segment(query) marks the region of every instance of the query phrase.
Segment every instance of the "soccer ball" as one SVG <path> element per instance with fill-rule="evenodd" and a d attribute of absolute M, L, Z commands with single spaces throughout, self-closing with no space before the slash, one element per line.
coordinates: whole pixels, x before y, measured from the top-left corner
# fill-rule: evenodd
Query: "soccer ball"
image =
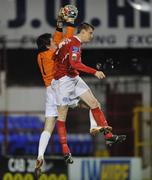
<path fill-rule="evenodd" d="M 77 8 L 73 5 L 68 5 L 64 6 L 61 10 L 61 13 L 64 20 L 68 19 L 66 18 L 71 18 L 76 19 L 78 14 L 78 12 Z"/>

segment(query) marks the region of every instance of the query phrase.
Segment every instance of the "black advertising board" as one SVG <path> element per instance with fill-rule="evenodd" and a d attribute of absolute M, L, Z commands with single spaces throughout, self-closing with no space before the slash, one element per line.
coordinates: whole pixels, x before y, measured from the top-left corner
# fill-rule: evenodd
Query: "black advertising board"
<path fill-rule="evenodd" d="M 35 158 L 33 157 L 16 157 L 10 156 L 12 157 L 1 157 L 0 160 L 0 180 L 36 180 L 34 173 L 35 162 Z M 40 177 L 39 176 L 39 180 L 68 180 L 68 168 L 62 158 L 57 158 L 53 157 L 55 158 L 45 158 L 45 160 L 42 169 L 42 173 Z"/>

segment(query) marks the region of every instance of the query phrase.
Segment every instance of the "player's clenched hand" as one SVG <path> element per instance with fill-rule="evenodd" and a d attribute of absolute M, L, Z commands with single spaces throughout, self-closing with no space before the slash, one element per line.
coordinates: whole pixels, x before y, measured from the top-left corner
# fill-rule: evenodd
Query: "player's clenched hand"
<path fill-rule="evenodd" d="M 105 78 L 105 74 L 101 71 L 96 71 L 96 73 L 94 74 L 98 79 L 102 79 Z"/>
<path fill-rule="evenodd" d="M 63 8 L 60 8 L 59 13 L 58 11 L 57 24 L 56 25 L 57 27 L 62 29 L 63 28 L 63 24 L 62 11 Z"/>

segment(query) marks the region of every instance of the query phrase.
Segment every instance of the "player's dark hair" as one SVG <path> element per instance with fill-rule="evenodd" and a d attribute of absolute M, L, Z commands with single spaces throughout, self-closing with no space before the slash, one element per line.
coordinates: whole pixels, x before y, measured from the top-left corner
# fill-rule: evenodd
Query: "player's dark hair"
<path fill-rule="evenodd" d="M 84 22 L 85 23 L 81 23 L 78 27 L 77 29 L 77 33 L 80 33 L 84 28 L 84 30 L 88 30 L 90 27 L 93 31 L 94 29 L 93 25 L 92 25 L 88 23 Z"/>
<path fill-rule="evenodd" d="M 41 35 L 37 38 L 36 42 L 38 49 L 38 51 L 43 51 L 47 50 L 47 46 L 51 45 L 50 44 L 50 40 L 52 37 L 52 35 L 48 33 L 45 33 Z"/>

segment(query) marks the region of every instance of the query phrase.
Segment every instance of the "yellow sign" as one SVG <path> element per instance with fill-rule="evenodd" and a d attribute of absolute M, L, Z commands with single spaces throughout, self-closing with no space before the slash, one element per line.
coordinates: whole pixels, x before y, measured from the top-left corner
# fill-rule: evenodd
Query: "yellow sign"
<path fill-rule="evenodd" d="M 33 174 L 29 173 L 24 174 L 18 173 L 14 173 L 16 174 L 11 173 L 7 172 L 9 173 L 5 173 L 3 176 L 3 180 L 33 180 L 35 179 Z M 40 180 L 66 180 L 68 179 L 66 175 L 64 174 L 58 174 L 60 175 L 52 174 L 48 175 L 46 174 L 42 174 L 39 179 Z"/>
<path fill-rule="evenodd" d="M 103 164 L 101 167 L 101 178 L 99 179 L 106 180 L 129 180 L 129 164 L 127 163 L 117 163 L 111 164 L 113 163 L 106 163 L 108 164 Z"/>

